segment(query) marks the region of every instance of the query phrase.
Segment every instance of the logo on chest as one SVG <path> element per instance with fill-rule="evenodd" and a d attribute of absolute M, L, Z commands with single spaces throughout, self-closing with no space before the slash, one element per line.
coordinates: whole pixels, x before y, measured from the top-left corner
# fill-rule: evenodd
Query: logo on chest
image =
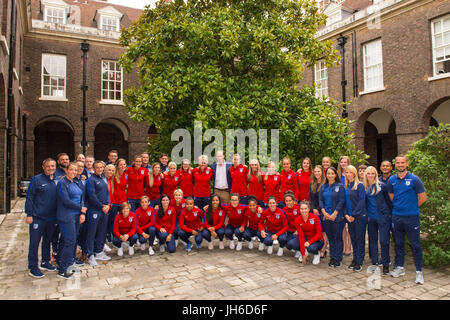
<path fill-rule="evenodd" d="M 238 214 L 241 214 L 241 210 L 239 208 L 237 211 Z"/>
<path fill-rule="evenodd" d="M 144 174 L 144 170 L 142 170 L 140 172 L 142 176 Z"/>
<path fill-rule="evenodd" d="M 130 217 L 128 220 L 130 223 L 134 220 Z"/>
<path fill-rule="evenodd" d="M 294 210 L 293 213 L 295 215 L 297 215 L 297 210 Z"/>
<path fill-rule="evenodd" d="M 314 225 L 314 219 L 311 219 L 309 220 L 311 225 Z"/>
<path fill-rule="evenodd" d="M 411 180 L 405 180 L 405 184 L 406 186 L 410 186 L 411 184 Z"/>

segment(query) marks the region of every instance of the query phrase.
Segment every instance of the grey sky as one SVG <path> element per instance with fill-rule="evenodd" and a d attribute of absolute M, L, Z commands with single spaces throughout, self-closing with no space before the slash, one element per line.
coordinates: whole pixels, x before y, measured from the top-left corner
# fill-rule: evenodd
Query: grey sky
<path fill-rule="evenodd" d="M 108 0 L 107 2 L 109 3 L 116 4 L 128 7 L 136 8 L 140 9 L 144 9 L 144 6 L 148 4 L 154 5 L 153 4 L 158 0 Z"/>

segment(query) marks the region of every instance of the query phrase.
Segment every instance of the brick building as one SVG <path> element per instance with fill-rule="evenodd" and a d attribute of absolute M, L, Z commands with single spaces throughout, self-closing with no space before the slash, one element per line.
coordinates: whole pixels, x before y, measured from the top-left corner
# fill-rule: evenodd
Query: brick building
<path fill-rule="evenodd" d="M 450 2 L 443 0 L 353 0 L 339 1 L 317 0 L 319 6 L 328 17 L 327 24 L 318 30 L 319 39 L 333 41 L 342 58 L 341 65 L 327 68 L 322 61 L 318 62 L 313 70 L 309 69 L 305 74 L 304 83 L 310 85 L 319 84 L 316 94 L 327 96 L 336 101 L 351 101 L 347 106 L 348 118 L 353 121 L 355 137 L 354 141 L 357 146 L 371 156 L 369 162 L 375 166 L 385 159 L 391 159 L 399 153 L 406 153 L 412 143 L 425 136 L 430 125 L 435 125 L 439 122 L 450 123 Z M 342 55 L 342 46 L 346 51 Z"/>

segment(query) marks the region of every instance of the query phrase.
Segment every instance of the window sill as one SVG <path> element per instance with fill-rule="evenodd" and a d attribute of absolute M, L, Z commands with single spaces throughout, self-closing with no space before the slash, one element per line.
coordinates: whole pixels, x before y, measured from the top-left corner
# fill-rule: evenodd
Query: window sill
<path fill-rule="evenodd" d="M 385 87 L 383 87 L 381 88 L 368 90 L 368 91 L 359 92 L 360 97 L 362 95 L 364 95 L 372 93 L 380 92 L 385 90 Z"/>
<path fill-rule="evenodd" d="M 41 101 L 51 101 L 64 102 L 68 102 L 68 99 L 67 98 L 59 97 L 44 97 L 46 96 L 42 97 L 42 96 L 38 99 Z"/>
<path fill-rule="evenodd" d="M 125 106 L 125 105 L 123 101 L 114 101 L 102 100 L 98 103 L 100 104 L 107 105 L 116 105 Z"/>
<path fill-rule="evenodd" d="M 0 38 L 1 45 L 4 53 L 5 55 L 9 56 L 9 50 L 7 41 L 5 37 L 6 36 L 1 35 Z"/>
<path fill-rule="evenodd" d="M 440 80 L 441 79 L 450 78 L 450 73 L 446 73 L 441 75 L 430 77 L 429 76 L 428 81 Z"/>

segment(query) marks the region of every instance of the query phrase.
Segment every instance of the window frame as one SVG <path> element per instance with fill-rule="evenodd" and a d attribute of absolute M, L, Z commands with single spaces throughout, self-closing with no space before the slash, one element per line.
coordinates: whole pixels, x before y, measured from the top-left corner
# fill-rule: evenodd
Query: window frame
<path fill-rule="evenodd" d="M 378 38 L 365 43 L 362 46 L 363 71 L 364 91 L 365 92 L 384 90 L 384 80 L 383 59 L 383 52 L 382 39 Z M 376 42 L 380 43 L 380 52 L 381 62 L 378 64 L 374 64 L 369 66 L 368 67 L 366 63 L 367 51 L 367 46 Z M 381 76 L 381 83 L 379 86 L 373 87 L 368 88 L 368 77 L 367 70 L 368 68 L 376 66 L 377 65 L 381 65 L 381 74 L 378 76 Z"/>
<path fill-rule="evenodd" d="M 67 21 L 66 12 L 65 8 L 54 6 L 50 6 L 46 5 L 44 9 L 44 20 L 45 22 L 62 24 L 66 24 Z M 63 21 L 62 23 L 50 21 L 48 21 L 48 11 L 49 9 L 53 10 L 57 10 L 62 11 L 63 15 L 62 17 Z"/>
<path fill-rule="evenodd" d="M 324 97 L 324 96 L 328 98 L 329 97 L 328 86 L 328 69 L 325 63 L 325 59 L 319 59 L 314 66 L 314 80 L 315 94 L 316 98 Z M 324 78 L 320 78 L 318 79 L 317 75 L 319 71 L 319 75 L 323 69 L 324 70 L 325 76 Z M 317 69 L 317 65 L 321 63 L 323 63 L 323 68 Z M 326 87 L 322 87 L 322 83 L 325 79 L 326 83 Z M 322 92 L 326 90 L 326 95 Z M 319 87 L 316 85 L 320 84 L 321 86 Z M 318 93 L 320 92 L 321 94 Z"/>
<path fill-rule="evenodd" d="M 446 30 L 444 30 L 444 19 L 450 19 L 450 14 L 446 14 L 446 15 L 430 20 L 431 28 L 431 40 L 432 48 L 431 46 L 432 54 L 432 65 L 433 77 L 441 77 L 450 75 L 450 71 L 443 73 L 437 73 L 436 64 L 440 62 L 450 61 L 450 57 L 446 59 L 446 46 L 450 46 L 450 42 L 446 43 L 445 42 L 444 32 L 450 32 L 450 27 Z M 435 37 L 436 33 L 434 24 L 439 21 L 441 24 L 441 31 L 438 33 L 441 34 L 442 40 L 442 44 L 438 47 L 436 47 L 435 41 Z M 435 52 L 437 48 L 442 48 L 444 52 L 443 60 L 439 61 L 436 60 L 436 56 Z M 450 54 L 450 47 L 449 49 L 449 56 Z"/>
<path fill-rule="evenodd" d="M 41 97 L 39 98 L 46 100 L 67 100 L 67 56 L 62 54 L 46 53 L 42 53 L 41 58 Z M 45 86 L 44 81 L 44 58 L 45 56 L 56 57 L 64 57 L 65 61 L 64 66 L 65 70 L 64 81 L 64 92 L 63 90 L 64 95 L 62 96 L 50 95 L 45 95 L 44 92 L 44 87 L 49 87 L 49 93 L 53 92 L 52 91 L 52 87 L 51 80 L 52 77 L 58 77 L 58 81 L 61 76 L 59 75 L 54 75 L 52 76 L 50 73 L 50 84 Z M 58 89 L 58 85 L 57 84 L 56 89 Z"/>
<path fill-rule="evenodd" d="M 100 29 L 106 31 L 120 32 L 120 18 L 110 15 L 101 14 L 100 17 Z M 108 19 L 115 20 L 116 22 L 115 30 L 108 30 L 104 28 L 104 22 L 105 18 Z M 107 25 L 110 26 L 112 25 Z"/>
<path fill-rule="evenodd" d="M 119 64 L 118 60 L 108 59 L 102 59 L 101 62 L 101 84 L 100 89 L 101 99 L 100 103 L 103 104 L 123 104 L 123 90 L 124 92 L 123 83 L 123 67 Z M 115 84 L 119 81 L 109 79 L 105 80 L 103 79 L 104 69 L 104 63 L 107 62 L 108 64 L 108 69 L 109 67 L 109 63 L 113 62 L 114 63 L 120 66 L 120 72 L 121 76 L 120 83 L 120 100 L 115 99 L 111 100 L 109 98 L 109 92 L 111 92 L 109 88 L 109 82 L 114 81 L 114 86 L 115 88 Z M 107 84 L 107 89 L 103 89 L 103 85 L 104 81 L 107 81 L 108 85 Z M 107 93 L 108 99 L 104 99 L 103 96 L 104 91 L 108 92 Z M 114 89 L 112 92 L 115 92 L 113 93 L 119 92 Z M 114 70 L 115 74 L 118 71 Z M 107 71 L 110 72 L 109 68 Z M 115 98 L 115 93 L 114 96 Z"/>

